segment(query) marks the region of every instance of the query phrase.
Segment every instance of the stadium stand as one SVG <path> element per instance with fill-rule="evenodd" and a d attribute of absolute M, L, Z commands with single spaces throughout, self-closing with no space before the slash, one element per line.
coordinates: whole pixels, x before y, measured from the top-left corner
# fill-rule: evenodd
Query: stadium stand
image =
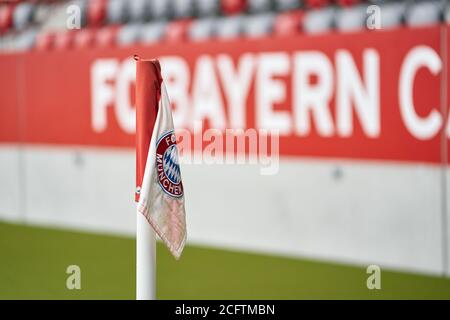
<path fill-rule="evenodd" d="M 382 14 L 381 24 L 382 28 L 392 28 L 404 25 L 415 27 L 425 26 L 443 22 L 450 22 L 450 8 L 447 0 L 399 0 L 395 1 L 373 0 L 218 0 L 80 0 L 51 1 L 26 0 L 10 1 L 0 0 L 0 51 L 71 49 L 110 45 L 128 46 L 138 42 L 147 43 L 208 40 L 213 38 L 226 39 L 237 37 L 247 37 L 252 38 L 272 34 L 278 36 L 286 36 L 299 33 L 316 34 L 331 32 L 352 32 L 366 29 L 367 7 L 374 4 L 380 6 Z M 79 9 L 81 26 L 79 30 L 71 30 L 67 29 L 68 7 L 76 5 Z"/>

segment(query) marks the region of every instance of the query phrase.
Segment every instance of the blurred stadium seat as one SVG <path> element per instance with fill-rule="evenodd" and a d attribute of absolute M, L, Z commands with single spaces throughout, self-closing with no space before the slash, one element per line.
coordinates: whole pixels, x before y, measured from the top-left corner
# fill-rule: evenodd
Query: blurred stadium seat
<path fill-rule="evenodd" d="M 4 51 L 5 52 L 9 52 L 14 50 L 14 39 L 12 35 L 13 34 L 7 34 L 5 36 L 1 37 L 0 38 L 0 50 Z"/>
<path fill-rule="evenodd" d="M 4 4 L 5 5 L 0 5 L 0 32 L 4 32 L 8 30 L 11 27 L 12 23 L 13 9 L 12 5 Z"/>
<path fill-rule="evenodd" d="M 435 24 L 441 20 L 442 15 L 444 8 L 445 1 L 435 1 L 424 1 L 412 4 L 406 16 L 406 21 L 408 25 L 413 26 L 423 26 Z"/>
<path fill-rule="evenodd" d="M 53 45 L 54 49 L 61 50 L 66 50 L 71 48 L 73 43 L 73 37 L 74 33 L 72 32 L 58 32 L 54 34 Z"/>
<path fill-rule="evenodd" d="M 219 12 L 219 0 L 195 0 L 194 2 L 196 10 L 196 11 L 200 17 L 210 16 L 217 15 Z"/>
<path fill-rule="evenodd" d="M 356 6 L 351 6 L 342 8 L 338 10 L 336 18 L 336 28 L 340 31 L 353 31 L 360 30 L 365 28 L 367 15 L 366 11 L 368 6 L 362 5 L 358 5 Z"/>
<path fill-rule="evenodd" d="M 381 4 L 381 9 L 383 13 L 382 15 L 381 22 L 382 28 L 389 28 L 396 27 L 402 25 L 405 18 L 406 8 L 406 4 L 402 2 L 396 2 L 392 3 Z"/>
<path fill-rule="evenodd" d="M 118 27 L 114 25 L 112 26 L 106 26 L 101 28 L 96 31 L 94 38 L 94 45 L 100 47 L 110 47 L 115 45 L 118 41 L 117 42 L 118 34 Z"/>
<path fill-rule="evenodd" d="M 301 7 L 303 1 L 301 0 L 276 0 L 274 1 L 275 7 L 275 9 L 279 11 L 285 11 L 290 10 L 297 9 Z"/>
<path fill-rule="evenodd" d="M 221 9 L 223 14 L 228 15 L 232 15 L 236 14 L 243 13 L 246 8 L 246 1 L 242 0 L 221 0 Z"/>
<path fill-rule="evenodd" d="M 270 0 L 247 0 L 247 10 L 251 13 L 260 13 L 270 11 L 272 8 L 272 4 Z"/>
<path fill-rule="evenodd" d="M 67 11 L 68 5 L 64 3 L 56 3 L 49 6 L 48 11 L 43 13 L 43 21 L 41 25 L 40 31 L 45 33 L 50 31 L 54 32 L 67 31 L 67 16 L 68 18 Z M 80 22 L 82 23 L 82 19 Z"/>
<path fill-rule="evenodd" d="M 74 43 L 74 48 L 81 49 L 85 48 L 92 47 L 94 43 L 94 32 L 92 29 L 88 28 L 83 28 L 75 33 L 74 36 L 73 45 Z"/>
<path fill-rule="evenodd" d="M 216 34 L 218 38 L 224 39 L 236 37 L 241 35 L 244 21 L 244 17 L 240 15 L 232 15 L 234 16 L 224 17 L 217 20 L 216 30 Z"/>
<path fill-rule="evenodd" d="M 32 23 L 36 25 L 41 25 L 48 19 L 51 12 L 52 6 L 44 3 L 38 3 L 33 13 L 32 19 Z M 85 19 L 85 15 L 81 5 L 82 1 L 76 1 L 78 2 L 74 2 L 81 8 L 81 14 Z"/>
<path fill-rule="evenodd" d="M 297 33 L 301 31 L 303 27 L 303 22 L 304 12 L 301 10 L 290 11 L 281 13 L 277 15 L 274 21 L 273 32 L 277 35 L 291 35 Z"/>
<path fill-rule="evenodd" d="M 257 15 L 252 15 L 245 18 L 245 22 L 243 24 L 243 33 L 248 37 L 257 37 L 269 34 L 272 30 L 274 18 L 274 15 L 270 13 L 264 13 Z"/>
<path fill-rule="evenodd" d="M 334 24 L 336 8 L 332 7 L 323 7 L 325 8 L 314 9 L 307 11 L 305 15 L 304 22 L 304 31 L 311 34 L 318 33 L 323 33 L 332 30 Z"/>
<path fill-rule="evenodd" d="M 24 51 L 29 50 L 34 46 L 36 38 L 38 32 L 39 31 L 34 28 L 30 28 L 20 33 L 16 38 L 15 45 L 15 49 L 19 51 Z"/>
<path fill-rule="evenodd" d="M 443 18 L 446 23 L 449 24 L 450 22 L 450 4 L 446 6 L 445 11 L 443 14 Z"/>
<path fill-rule="evenodd" d="M 166 0 L 153 0 L 148 3 L 150 12 L 153 19 L 167 19 L 169 16 L 169 2 Z"/>
<path fill-rule="evenodd" d="M 362 2 L 361 0 L 336 0 L 336 1 L 339 5 L 344 7 L 349 6 L 353 6 Z"/>
<path fill-rule="evenodd" d="M 50 32 L 46 32 L 48 33 L 41 33 L 37 36 L 36 41 L 36 47 L 35 45 L 36 50 L 43 51 L 52 49 L 54 44 L 54 34 Z"/>
<path fill-rule="evenodd" d="M 166 27 L 164 37 L 165 40 L 169 42 L 174 42 L 183 41 L 187 39 L 189 26 L 192 20 L 188 19 L 180 19 L 182 20 L 177 20 L 169 22 Z"/>
<path fill-rule="evenodd" d="M 208 39 L 212 37 L 214 34 L 215 20 L 212 18 L 208 17 L 206 18 L 194 20 L 190 26 L 188 33 L 189 34 L 189 38 L 195 41 Z"/>
<path fill-rule="evenodd" d="M 117 41 L 118 45 L 123 46 L 129 45 L 134 43 L 138 41 L 140 36 L 141 24 L 137 23 L 130 23 L 123 26 L 118 30 L 117 37 Z"/>
<path fill-rule="evenodd" d="M 126 21 L 126 9 L 127 1 L 125 0 L 110 0 L 108 1 L 107 10 L 107 19 L 108 23 L 122 23 Z"/>
<path fill-rule="evenodd" d="M 106 5 L 107 0 L 90 0 L 87 9 L 87 20 L 89 25 L 94 26 L 98 26 L 103 24 L 106 17 L 107 8 Z"/>
<path fill-rule="evenodd" d="M 15 7 L 13 15 L 13 24 L 15 29 L 17 30 L 21 30 L 25 28 L 31 21 L 31 20 L 35 6 L 33 3 L 23 2 L 24 3 L 20 3 Z"/>
<path fill-rule="evenodd" d="M 160 21 L 156 22 L 153 22 L 142 25 L 140 38 L 142 43 L 154 43 L 159 41 L 163 36 L 165 31 L 166 23 L 165 21 Z"/>
<path fill-rule="evenodd" d="M 193 15 L 193 9 L 194 9 L 192 0 L 172 0 L 171 4 L 172 8 L 173 16 L 178 19 L 181 18 L 185 18 L 192 17 Z"/>
<path fill-rule="evenodd" d="M 331 1 L 329 0 L 306 0 L 305 2 L 307 7 L 312 8 L 320 8 L 325 7 L 331 4 Z"/>
<path fill-rule="evenodd" d="M 128 1 L 128 11 L 129 19 L 132 21 L 146 21 L 150 19 L 151 17 L 149 2 L 145 0 L 136 0 L 132 1 Z"/>

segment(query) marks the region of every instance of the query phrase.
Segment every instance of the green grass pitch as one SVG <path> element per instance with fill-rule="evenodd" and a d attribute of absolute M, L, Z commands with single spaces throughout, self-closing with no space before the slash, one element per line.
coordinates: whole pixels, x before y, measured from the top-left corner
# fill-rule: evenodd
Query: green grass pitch
<path fill-rule="evenodd" d="M 157 299 L 164 299 L 394 299 L 416 299 L 423 298 L 450 299 L 450 279 L 389 271 L 382 269 L 381 282 L 382 290 L 368 290 L 366 286 L 367 275 L 364 268 L 344 265 L 237 252 L 192 246 L 187 246 L 180 261 L 175 261 L 162 244 L 158 243 L 157 254 Z M 0 299 L 135 299 L 135 247 L 134 240 L 130 238 L 102 235 L 28 226 L 0 223 Z M 66 267 L 73 264 L 79 265 L 81 269 L 81 290 L 67 290 L 66 285 Z"/>

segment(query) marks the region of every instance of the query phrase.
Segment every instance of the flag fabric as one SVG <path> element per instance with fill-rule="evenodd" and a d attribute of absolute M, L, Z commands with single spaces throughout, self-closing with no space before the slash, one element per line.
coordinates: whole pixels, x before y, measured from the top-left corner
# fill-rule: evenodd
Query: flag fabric
<path fill-rule="evenodd" d="M 156 119 L 153 126 L 145 163 L 145 168 L 142 180 L 142 184 L 138 190 L 138 211 L 145 216 L 147 220 L 177 260 L 180 256 L 186 242 L 186 227 L 184 197 L 184 191 L 181 176 L 176 139 L 170 103 L 166 88 L 160 73 L 159 61 L 153 60 L 157 81 L 153 82 L 156 88 L 156 98 L 157 110 Z M 137 124 L 141 123 L 138 118 Z"/>

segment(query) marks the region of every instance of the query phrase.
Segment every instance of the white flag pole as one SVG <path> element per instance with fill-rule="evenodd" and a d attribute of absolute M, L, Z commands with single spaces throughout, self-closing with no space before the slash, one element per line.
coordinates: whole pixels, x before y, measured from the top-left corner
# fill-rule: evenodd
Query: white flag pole
<path fill-rule="evenodd" d="M 155 233 L 143 214 L 136 210 L 137 214 L 136 221 L 137 221 L 136 236 L 136 300 L 152 300 L 156 299 L 156 246 Z"/>
<path fill-rule="evenodd" d="M 148 152 L 151 141 L 151 132 L 157 115 L 156 94 L 156 88 L 154 84 L 158 79 L 157 71 L 154 62 L 150 60 L 141 60 L 139 56 L 135 55 L 136 65 L 136 196 L 135 201 L 139 200 L 138 196 L 142 185 Z M 136 300 L 151 300 L 156 299 L 156 239 L 154 231 L 143 214 L 136 209 Z"/>

